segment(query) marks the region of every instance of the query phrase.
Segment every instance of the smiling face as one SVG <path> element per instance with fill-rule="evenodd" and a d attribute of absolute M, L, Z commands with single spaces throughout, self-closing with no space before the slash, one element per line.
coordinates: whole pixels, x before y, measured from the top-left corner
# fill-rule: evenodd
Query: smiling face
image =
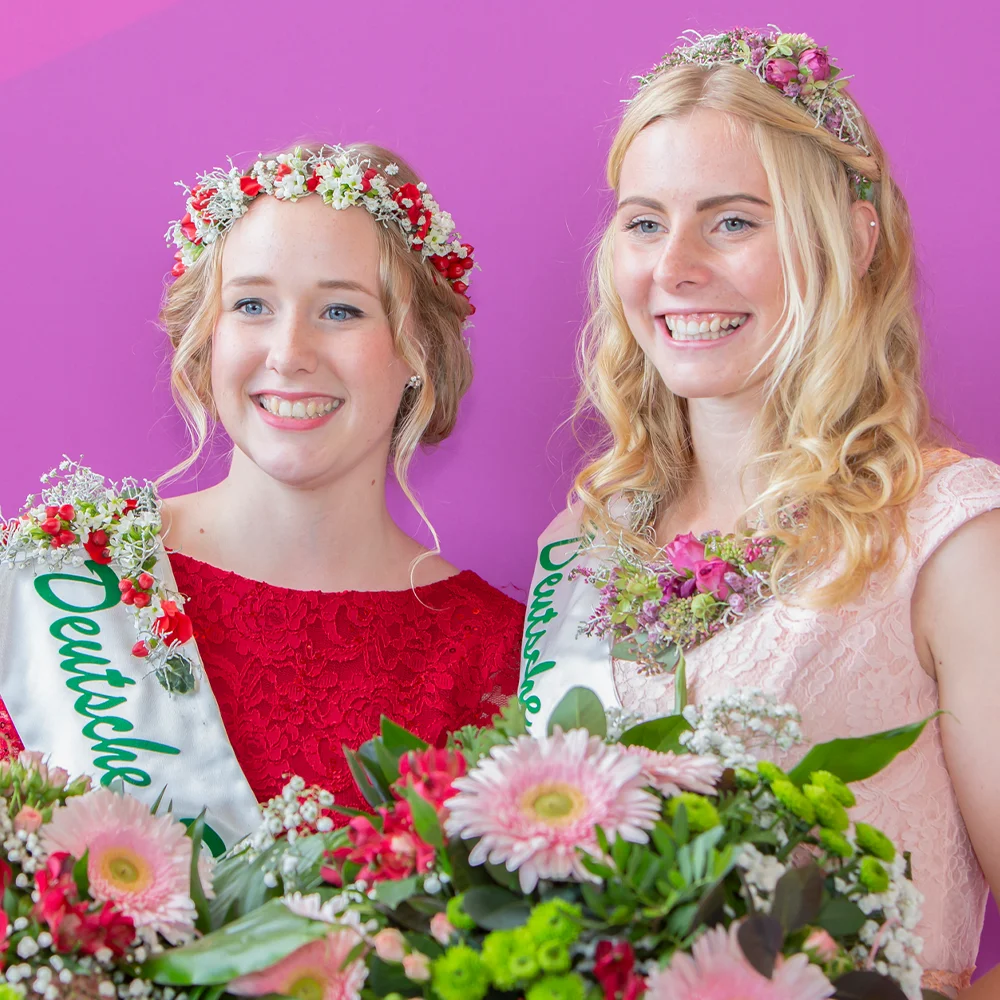
<path fill-rule="evenodd" d="M 627 150 L 622 164 L 613 248 L 614 281 L 631 332 L 667 386 L 675 394 L 690 399 L 732 396 L 755 388 L 766 378 L 766 370 L 755 369 L 773 343 L 784 307 L 784 285 L 767 177 L 751 140 L 720 111 L 698 109 L 683 118 L 656 121 L 641 131 Z"/>
<path fill-rule="evenodd" d="M 264 197 L 232 227 L 222 252 L 221 308 L 212 343 L 212 392 L 220 420 L 238 450 L 268 475 L 285 484 L 301 487 L 319 486 L 364 466 L 374 476 L 385 470 L 400 401 L 412 371 L 396 353 L 391 328 L 379 296 L 379 247 L 373 221 L 362 207 L 335 211 L 315 197 L 292 203 Z"/>

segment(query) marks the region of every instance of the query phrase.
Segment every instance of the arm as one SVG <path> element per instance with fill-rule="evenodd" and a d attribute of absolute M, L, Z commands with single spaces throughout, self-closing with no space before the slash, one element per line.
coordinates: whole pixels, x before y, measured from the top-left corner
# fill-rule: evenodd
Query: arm
<path fill-rule="evenodd" d="M 941 719 L 942 737 L 947 763 L 964 820 L 982 868 L 995 895 L 1000 897 L 1000 839 L 995 834 L 1000 825 L 1000 772 L 996 767 L 996 733 L 1000 712 L 1000 613 L 996 604 L 1000 593 L 1000 509 L 971 519 L 947 538 L 927 561 L 919 575 L 912 602 L 912 622 L 917 651 L 925 670 L 938 681 L 941 708 L 950 713 Z M 1000 966 L 961 995 L 969 1000 L 1000 997 Z"/>

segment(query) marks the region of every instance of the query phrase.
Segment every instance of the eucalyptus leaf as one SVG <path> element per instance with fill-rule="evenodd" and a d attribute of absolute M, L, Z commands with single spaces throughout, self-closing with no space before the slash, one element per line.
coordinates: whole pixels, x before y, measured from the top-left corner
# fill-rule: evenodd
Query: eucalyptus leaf
<path fill-rule="evenodd" d="M 147 961 L 141 968 L 141 975 L 163 985 L 179 986 L 225 984 L 237 977 L 269 967 L 305 945 L 326 935 L 329 931 L 329 925 L 293 914 L 280 900 L 273 900 L 243 917 L 183 947 L 166 950 Z"/>
<path fill-rule="evenodd" d="M 816 920 L 816 924 L 833 936 L 838 938 L 850 936 L 856 934 L 867 920 L 865 913 L 852 901 L 842 897 L 831 897 L 824 903 Z"/>
<path fill-rule="evenodd" d="M 835 989 L 834 1000 L 906 1000 L 906 995 L 893 979 L 871 971 L 854 971 L 841 976 L 833 984 Z"/>
<path fill-rule="evenodd" d="M 496 886 L 476 886 L 466 892 L 463 898 L 462 908 L 479 926 L 487 930 L 508 929 L 523 925 L 527 920 L 531 907 L 530 901 Z"/>
<path fill-rule="evenodd" d="M 820 914 L 824 888 L 824 874 L 815 863 L 811 862 L 800 867 L 788 869 L 778 881 L 773 894 L 770 915 L 778 920 L 786 934 L 792 933 L 814 922 Z"/>
<path fill-rule="evenodd" d="M 812 772 L 820 770 L 829 771 L 846 783 L 864 780 L 884 769 L 897 755 L 912 746 L 922 733 L 927 723 L 942 713 L 935 713 L 919 722 L 863 737 L 836 739 L 814 746 L 797 766 L 789 772 L 789 778 L 799 786 L 807 783 Z"/>
<path fill-rule="evenodd" d="M 392 909 L 419 892 L 419 880 L 417 876 L 412 876 L 408 878 L 397 880 L 385 880 L 376 882 L 374 887 L 376 895 L 375 897 L 379 902 Z"/>
<path fill-rule="evenodd" d="M 588 688 L 579 686 L 570 689 L 554 709 L 549 719 L 547 732 L 550 736 L 557 725 L 565 732 L 575 729 L 586 729 L 591 735 L 603 738 L 607 735 L 607 722 L 604 707 L 596 694 Z"/>
<path fill-rule="evenodd" d="M 686 732 L 690 732 L 692 728 L 682 715 L 671 715 L 641 723 L 626 730 L 618 740 L 624 746 L 641 746 L 660 752 L 670 751 L 683 753 L 688 751 L 679 743 L 679 737 Z"/>
<path fill-rule="evenodd" d="M 774 969 L 777 956 L 781 951 L 785 939 L 780 922 L 769 916 L 756 915 L 748 918 L 741 924 L 737 933 L 739 944 L 747 960 L 763 976 L 770 978 Z"/>

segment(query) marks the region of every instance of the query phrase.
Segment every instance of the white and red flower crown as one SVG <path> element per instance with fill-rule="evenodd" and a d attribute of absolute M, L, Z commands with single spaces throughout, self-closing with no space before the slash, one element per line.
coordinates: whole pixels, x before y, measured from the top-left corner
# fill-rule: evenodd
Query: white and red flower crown
<path fill-rule="evenodd" d="M 684 41 L 666 55 L 649 73 L 638 78 L 640 90 L 666 71 L 684 65 L 697 65 L 708 68 L 724 65 L 735 65 L 754 73 L 762 83 L 773 88 L 809 113 L 817 125 L 866 155 L 872 154 L 863 137 L 861 112 L 844 89 L 848 81 L 825 47 L 820 46 L 807 34 L 782 33 L 772 24 L 768 33 L 742 28 L 711 35 L 701 35 L 693 31 L 685 32 Z M 859 198 L 870 198 L 871 181 L 850 170 Z"/>
<path fill-rule="evenodd" d="M 474 268 L 473 246 L 462 242 L 450 214 L 441 210 L 423 182 L 393 186 L 369 159 L 338 146 L 325 145 L 313 151 L 299 147 L 292 153 L 258 160 L 246 171 L 232 165 L 228 171 L 219 168 L 198 176 L 198 182 L 192 189 L 181 183 L 187 194 L 186 215 L 170 225 L 165 239 L 177 248 L 172 274 L 178 278 L 215 241 L 246 213 L 253 200 L 263 194 L 290 201 L 315 193 L 335 210 L 363 206 L 380 224 L 398 226 L 413 251 L 422 255 L 457 294 L 467 298 L 469 272 Z M 392 162 L 381 168 L 390 177 L 399 171 Z M 476 310 L 469 302 L 470 315 Z"/>

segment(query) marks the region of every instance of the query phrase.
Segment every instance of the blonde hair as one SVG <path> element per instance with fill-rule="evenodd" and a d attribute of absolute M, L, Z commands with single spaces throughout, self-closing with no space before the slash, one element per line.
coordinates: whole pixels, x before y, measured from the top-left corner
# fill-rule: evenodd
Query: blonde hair
<path fill-rule="evenodd" d="M 379 289 L 397 353 L 422 380 L 419 388 L 406 390 L 396 417 L 390 451 L 393 473 L 403 492 L 431 531 L 437 552 L 438 537 L 408 483 L 408 468 L 419 445 L 434 445 L 448 437 L 455 425 L 459 403 L 472 381 L 472 360 L 461 330 L 470 310 L 469 302 L 453 290 L 420 255 L 411 250 L 399 227 L 382 225 L 372 220 L 378 240 L 380 264 Z M 194 264 L 167 289 L 159 318 L 172 346 L 170 383 L 175 402 L 185 420 L 192 443 L 189 455 L 161 478 L 161 482 L 187 470 L 202 454 L 217 413 L 211 391 L 212 338 L 221 306 L 222 253 L 226 235 L 208 247 Z M 392 151 L 369 143 L 343 147 L 357 157 L 368 159 L 393 186 L 419 182 L 416 173 Z M 399 171 L 389 178 L 382 165 L 396 163 Z"/>
<path fill-rule="evenodd" d="M 750 137 L 766 171 L 775 210 L 775 225 L 785 285 L 785 304 L 764 387 L 764 404 L 754 425 L 755 464 L 763 474 L 767 487 L 741 519 L 785 541 L 774 567 L 774 586 L 781 595 L 815 606 L 833 606 L 858 596 L 871 574 L 891 564 L 894 536 L 906 530 L 901 508 L 916 495 L 923 477 L 922 451 L 930 444 L 928 408 L 920 377 L 921 328 L 915 305 L 916 279 L 912 232 L 907 205 L 891 175 L 880 143 L 865 122 L 862 126 L 870 156 L 834 137 L 794 104 L 741 68 L 684 66 L 664 73 L 643 89 L 625 112 L 608 157 L 607 178 L 617 193 L 624 155 L 637 135 L 654 122 L 682 117 L 699 107 L 723 112 Z M 648 537 L 615 521 L 610 507 L 616 497 L 635 491 L 654 493 L 661 511 L 677 501 L 688 486 L 694 464 L 686 401 L 668 390 L 629 330 L 612 276 L 614 224 L 607 228 L 596 251 L 591 282 L 591 314 L 580 346 L 581 388 L 575 416 L 595 412 L 606 432 L 596 455 L 577 476 L 573 492 L 582 502 L 585 528 L 618 535 L 647 558 L 654 548 Z M 856 276 L 851 209 L 854 194 L 849 167 L 869 179 L 881 229 L 871 265 L 862 277 Z M 821 586 L 803 586 L 817 571 L 836 564 L 837 577 Z"/>

